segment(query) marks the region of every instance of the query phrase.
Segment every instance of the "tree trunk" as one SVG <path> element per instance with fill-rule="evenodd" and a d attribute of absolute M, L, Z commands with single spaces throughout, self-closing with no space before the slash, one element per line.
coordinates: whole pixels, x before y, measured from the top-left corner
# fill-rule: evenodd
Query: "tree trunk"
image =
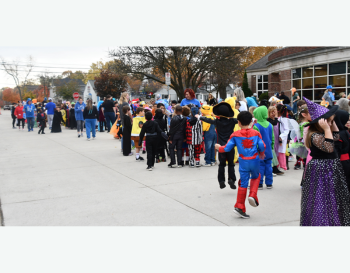
<path fill-rule="evenodd" d="M 227 99 L 226 98 L 226 94 L 227 96 L 226 91 L 226 86 L 224 85 L 218 85 L 218 91 L 220 95 L 220 98 L 223 100 Z"/>

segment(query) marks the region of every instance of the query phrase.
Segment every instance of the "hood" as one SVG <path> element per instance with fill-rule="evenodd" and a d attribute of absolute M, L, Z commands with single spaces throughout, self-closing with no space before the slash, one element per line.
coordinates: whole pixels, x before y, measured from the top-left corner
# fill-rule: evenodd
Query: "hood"
<path fill-rule="evenodd" d="M 347 130 L 347 128 L 345 126 L 349 119 L 349 113 L 345 111 L 341 110 L 337 110 L 335 114 L 335 118 L 334 119 L 336 123 L 336 124 L 340 131 L 343 130 Z"/>
<path fill-rule="evenodd" d="M 261 106 L 257 108 L 256 108 L 253 113 L 254 114 L 254 118 L 258 120 L 256 121 L 265 128 L 267 128 L 269 126 L 269 122 L 267 121 L 268 115 L 268 110 L 265 106 Z"/>
<path fill-rule="evenodd" d="M 163 113 L 159 113 L 159 112 L 155 114 L 154 119 L 163 119 Z"/>
<path fill-rule="evenodd" d="M 201 109 L 201 113 L 205 116 L 210 116 L 212 113 L 212 107 L 208 105 L 203 105 Z"/>

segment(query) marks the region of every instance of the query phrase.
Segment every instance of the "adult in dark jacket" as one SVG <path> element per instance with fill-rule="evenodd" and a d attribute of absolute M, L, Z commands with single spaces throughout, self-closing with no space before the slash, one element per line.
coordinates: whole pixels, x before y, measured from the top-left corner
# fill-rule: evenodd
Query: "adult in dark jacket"
<path fill-rule="evenodd" d="M 283 104 L 289 105 L 290 103 L 290 101 L 289 97 L 287 97 L 283 91 L 282 91 L 279 97 L 280 100 L 284 99 L 283 100 Z"/>
<path fill-rule="evenodd" d="M 87 139 L 89 142 L 90 138 L 90 134 L 92 131 L 92 139 L 94 140 L 96 136 L 96 121 L 98 118 L 98 114 L 97 109 L 96 107 L 92 105 L 92 100 L 90 99 L 87 100 L 87 105 L 84 110 L 83 115 L 85 122 Z"/>
<path fill-rule="evenodd" d="M 139 146 L 141 146 L 145 133 L 146 135 L 146 140 L 147 162 L 147 170 L 151 171 L 154 167 L 154 163 L 157 150 L 157 141 L 158 137 L 162 132 L 157 122 L 153 121 L 152 120 L 152 113 L 148 111 L 145 115 L 145 117 L 147 121 L 144 123 L 140 133 L 139 144 Z"/>
<path fill-rule="evenodd" d="M 215 106 L 217 103 L 216 99 L 214 98 L 212 94 L 210 94 L 208 95 L 207 104 L 210 106 Z"/>
<path fill-rule="evenodd" d="M 162 162 L 166 162 L 165 152 L 166 144 L 166 140 L 160 135 L 162 134 L 158 134 L 157 139 L 157 148 L 156 159 L 156 163 L 159 163 L 160 161 L 160 157 L 162 158 Z M 159 126 L 161 130 L 165 133 L 167 132 L 167 121 L 168 120 L 164 119 L 164 115 L 161 109 L 156 109 L 155 113 L 154 120 Z"/>
<path fill-rule="evenodd" d="M 62 114 L 59 108 L 56 108 L 54 113 L 52 125 L 51 133 L 60 133 L 61 131 L 61 122 L 64 122 L 62 115 Z"/>
<path fill-rule="evenodd" d="M 116 111 L 115 109 L 113 100 L 111 95 L 107 95 L 106 99 L 102 105 L 101 106 L 103 113 L 106 119 L 106 121 L 108 132 L 110 132 L 111 126 L 115 123 L 116 115 Z"/>
<path fill-rule="evenodd" d="M 200 117 L 198 114 L 196 117 L 203 121 L 216 126 L 218 137 L 217 142 L 221 145 L 225 145 L 230 138 L 233 133 L 235 125 L 239 123 L 234 117 L 233 119 L 234 113 L 230 105 L 226 102 L 222 102 L 213 108 L 213 113 L 219 118 L 213 119 L 215 120 L 204 117 Z M 228 183 L 232 189 L 236 189 L 235 183 L 236 179 L 234 167 L 235 152 L 233 148 L 230 152 L 223 153 L 219 153 L 219 157 L 218 180 L 221 189 L 226 188 L 225 181 L 225 173 L 226 161 L 228 164 Z"/>

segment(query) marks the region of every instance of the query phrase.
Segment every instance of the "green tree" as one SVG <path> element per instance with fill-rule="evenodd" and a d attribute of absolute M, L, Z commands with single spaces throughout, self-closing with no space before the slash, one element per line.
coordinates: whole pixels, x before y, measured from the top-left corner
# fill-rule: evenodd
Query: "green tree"
<path fill-rule="evenodd" d="M 56 95 L 57 97 L 61 97 L 65 100 L 72 100 L 73 98 L 73 93 L 78 92 L 79 92 L 79 87 L 76 81 L 70 81 L 66 83 L 56 87 Z"/>
<path fill-rule="evenodd" d="M 245 97 L 249 97 L 253 95 L 251 94 L 253 94 L 248 85 L 248 80 L 246 71 L 245 70 L 242 84 L 242 89 L 244 93 Z"/>

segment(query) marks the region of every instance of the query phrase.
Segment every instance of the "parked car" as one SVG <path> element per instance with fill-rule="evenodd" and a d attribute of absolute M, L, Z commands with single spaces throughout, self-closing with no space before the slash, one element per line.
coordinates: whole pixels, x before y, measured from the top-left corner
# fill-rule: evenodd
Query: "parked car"
<path fill-rule="evenodd" d="M 9 105 L 5 105 L 3 109 L 4 110 L 11 110 L 11 106 Z"/>

